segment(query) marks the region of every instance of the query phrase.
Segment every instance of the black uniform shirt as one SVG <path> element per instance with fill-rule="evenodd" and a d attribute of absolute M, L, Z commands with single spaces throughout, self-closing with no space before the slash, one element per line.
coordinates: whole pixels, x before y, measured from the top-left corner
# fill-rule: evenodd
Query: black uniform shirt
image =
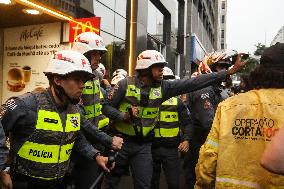
<path fill-rule="evenodd" d="M 189 79 L 175 80 L 163 80 L 160 85 L 161 85 L 162 95 L 162 102 L 163 102 L 172 97 L 191 92 L 222 81 L 222 80 L 226 79 L 227 75 L 227 71 L 220 71 L 222 72 L 201 75 L 201 76 Z M 124 113 L 119 111 L 118 108 L 119 104 L 123 101 L 127 88 L 127 80 L 125 79 L 119 82 L 113 89 L 112 96 L 108 100 L 104 102 L 104 105 L 102 109 L 103 113 L 112 119 L 123 120 Z M 145 96 L 149 97 L 150 86 L 144 86 L 141 81 L 141 87 L 140 93 L 141 91 L 141 100 Z"/>
<path fill-rule="evenodd" d="M 191 129 L 190 133 L 190 137 L 191 139 L 193 134 L 194 136 L 194 130 L 206 133 L 209 133 L 210 130 L 212 125 L 216 109 L 217 109 L 218 104 L 228 96 L 221 95 L 222 91 L 221 86 L 219 85 L 214 85 L 189 93 L 188 103 L 188 107 L 191 113 L 191 117 L 190 121 L 192 126 L 190 129 Z"/>
<path fill-rule="evenodd" d="M 29 137 L 33 132 L 35 128 L 37 117 L 37 102 L 34 96 L 28 93 L 20 98 L 12 98 L 8 100 L 5 104 L 1 106 L 2 112 L 0 127 L 0 136 L 4 135 L 3 129 L 7 136 L 10 132 L 12 135 L 11 148 L 12 156 L 15 156 L 23 144 Z M 81 129 L 90 134 L 94 136 L 93 137 L 98 139 L 106 145 L 111 146 L 112 138 L 106 134 L 99 130 L 94 126 L 87 120 L 83 116 L 82 112 L 79 111 L 81 119 Z M 78 151 L 89 159 L 93 159 L 95 155 L 98 151 L 92 147 L 81 132 L 80 132 L 75 142 L 74 146 L 74 150 Z M 50 97 L 49 102 L 53 104 L 57 109 L 61 119 L 63 125 L 65 124 L 67 111 L 66 111 L 68 107 L 64 108 L 59 107 L 55 105 L 54 101 Z M 0 167 L 5 163 L 5 159 L 7 156 L 7 151 L 4 146 L 3 139 L 1 136 L 0 141 Z"/>

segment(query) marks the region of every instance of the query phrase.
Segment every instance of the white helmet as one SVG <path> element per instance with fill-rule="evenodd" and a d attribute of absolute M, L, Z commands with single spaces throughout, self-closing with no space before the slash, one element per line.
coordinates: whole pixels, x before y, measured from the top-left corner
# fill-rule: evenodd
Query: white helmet
<path fill-rule="evenodd" d="M 75 40 L 72 49 L 73 50 L 79 52 L 83 54 L 88 52 L 91 51 L 95 50 L 105 52 L 108 50 L 105 47 L 102 37 L 93 32 L 85 32 L 80 34 L 75 38 Z"/>
<path fill-rule="evenodd" d="M 236 50 L 228 49 L 229 50 L 225 50 L 223 53 L 224 55 L 222 59 L 224 59 L 225 60 L 237 55 L 238 55 L 238 52 Z"/>
<path fill-rule="evenodd" d="M 111 81 L 111 85 L 115 85 L 120 81 L 126 78 L 124 75 L 119 74 L 119 75 L 114 76 Z"/>
<path fill-rule="evenodd" d="M 177 80 L 182 79 L 179 77 L 181 76 L 175 75 L 175 79 L 179 79 Z"/>
<path fill-rule="evenodd" d="M 122 69 L 118 69 L 114 71 L 112 75 L 112 77 L 113 77 L 117 75 L 124 75 L 122 76 L 127 77 L 128 74 L 126 70 Z"/>
<path fill-rule="evenodd" d="M 106 69 L 105 66 L 101 63 L 99 63 L 98 68 L 96 70 L 101 73 L 102 73 L 102 74 L 104 77 L 106 73 Z"/>
<path fill-rule="evenodd" d="M 207 64 L 208 66 L 212 66 L 211 65 L 216 63 L 222 60 L 227 60 L 234 56 L 235 56 L 239 53 L 235 50 L 225 50 L 221 51 L 217 51 L 210 53 L 203 58 L 202 62 Z"/>
<path fill-rule="evenodd" d="M 164 67 L 163 70 L 163 76 L 168 76 L 175 77 L 175 76 L 172 70 L 168 67 Z"/>
<path fill-rule="evenodd" d="M 141 70 L 146 69 L 153 65 L 158 64 L 162 64 L 166 65 L 167 63 L 164 58 L 162 54 L 159 52 L 155 50 L 146 50 L 139 54 L 139 56 L 137 58 L 137 64 L 135 69 L 137 70 Z"/>
<path fill-rule="evenodd" d="M 82 54 L 78 52 L 70 50 L 61 50 L 54 54 L 54 57 L 50 60 L 46 69 L 44 72 L 46 74 L 51 74 L 66 75 L 73 72 L 83 72 L 90 75 L 91 76 L 93 76 L 91 66 L 87 58 Z"/>

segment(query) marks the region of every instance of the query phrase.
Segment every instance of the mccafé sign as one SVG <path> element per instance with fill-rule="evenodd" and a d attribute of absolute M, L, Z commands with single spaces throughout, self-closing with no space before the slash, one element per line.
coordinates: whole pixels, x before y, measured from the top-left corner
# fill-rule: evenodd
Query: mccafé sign
<path fill-rule="evenodd" d="M 94 32 L 99 35 L 100 35 L 100 17 L 91 17 L 89 18 L 75 19 L 71 21 L 70 22 L 69 40 L 70 43 L 73 43 L 76 36 L 84 32 Z"/>

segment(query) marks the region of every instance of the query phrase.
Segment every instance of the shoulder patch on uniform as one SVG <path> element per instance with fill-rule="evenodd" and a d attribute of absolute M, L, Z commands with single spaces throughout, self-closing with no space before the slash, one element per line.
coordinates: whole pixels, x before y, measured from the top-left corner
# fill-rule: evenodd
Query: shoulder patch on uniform
<path fill-rule="evenodd" d="M 76 116 L 72 116 L 70 119 L 70 121 L 73 127 L 76 128 L 78 127 L 79 123 L 78 117 Z"/>
<path fill-rule="evenodd" d="M 153 91 L 154 96 L 159 97 L 161 94 L 160 89 L 158 88 L 154 88 Z"/>
<path fill-rule="evenodd" d="M 213 106 L 207 98 L 204 103 L 204 109 L 206 110 L 213 109 Z"/>
<path fill-rule="evenodd" d="M 107 98 L 110 102 L 118 89 L 119 87 L 119 86 L 117 83 L 108 94 Z"/>
<path fill-rule="evenodd" d="M 8 100 L 7 100 L 5 104 L 8 109 L 13 110 L 17 107 L 17 105 L 14 99 L 13 98 Z"/>
<path fill-rule="evenodd" d="M 107 99 L 111 101 L 113 97 L 114 91 L 115 90 L 113 90 L 109 92 Z"/>
<path fill-rule="evenodd" d="M 205 99 L 210 97 L 209 93 L 205 93 L 201 94 L 201 99 Z"/>

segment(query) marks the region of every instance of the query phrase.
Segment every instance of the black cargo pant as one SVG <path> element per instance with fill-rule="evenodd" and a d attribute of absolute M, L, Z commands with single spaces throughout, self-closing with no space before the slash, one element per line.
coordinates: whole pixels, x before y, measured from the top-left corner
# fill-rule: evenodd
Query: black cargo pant
<path fill-rule="evenodd" d="M 191 141 L 190 142 L 189 147 L 189 151 L 185 154 L 184 163 L 183 167 L 185 172 L 185 189 L 194 189 L 195 181 L 196 183 L 195 167 L 198 161 L 200 148 L 205 143 L 209 130 L 203 129 L 194 129 L 194 134 Z"/>
<path fill-rule="evenodd" d="M 127 170 L 129 165 L 132 174 L 134 186 L 135 189 L 150 189 L 151 185 L 151 181 L 153 169 L 151 149 L 151 143 L 149 142 L 139 143 L 131 141 L 125 141 L 122 148 L 119 153 L 115 161 L 115 168 L 110 173 L 105 176 L 102 187 L 104 189 L 115 189 L 119 188 L 119 183 L 121 178 Z"/>
<path fill-rule="evenodd" d="M 152 184 L 151 188 L 154 189 L 159 189 L 159 185 L 161 169 L 162 167 L 165 174 L 166 180 L 168 187 L 168 189 L 179 189 L 180 173 L 180 160 L 178 155 L 178 151 L 177 147 L 172 147 L 156 146 L 155 144 L 155 147 L 152 147 L 153 163 L 153 173 Z"/>
<path fill-rule="evenodd" d="M 101 170 L 99 168 L 95 160 L 90 160 L 84 157 L 77 153 L 73 153 L 71 158 L 73 165 L 74 163 L 72 170 L 71 177 L 70 177 L 72 185 L 75 186 L 76 189 L 89 189 L 98 176 Z M 101 187 L 99 186 L 95 188 L 98 189 Z"/>
<path fill-rule="evenodd" d="M 13 189 L 64 189 L 66 186 L 63 179 L 59 179 L 49 180 L 39 179 L 16 173 L 13 173 L 12 175 Z"/>

